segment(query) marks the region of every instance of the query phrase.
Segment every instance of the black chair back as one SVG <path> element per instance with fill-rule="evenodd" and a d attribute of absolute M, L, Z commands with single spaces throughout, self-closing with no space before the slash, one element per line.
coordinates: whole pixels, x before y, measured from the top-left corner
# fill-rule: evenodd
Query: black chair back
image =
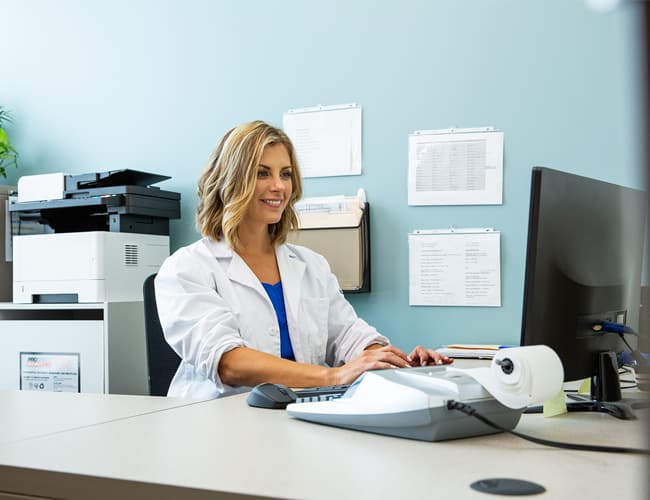
<path fill-rule="evenodd" d="M 166 396 L 172 379 L 180 363 L 181 359 L 167 342 L 164 336 L 157 311 L 154 285 L 155 273 L 146 278 L 143 287 L 144 311 L 148 367 L 149 395 Z"/>

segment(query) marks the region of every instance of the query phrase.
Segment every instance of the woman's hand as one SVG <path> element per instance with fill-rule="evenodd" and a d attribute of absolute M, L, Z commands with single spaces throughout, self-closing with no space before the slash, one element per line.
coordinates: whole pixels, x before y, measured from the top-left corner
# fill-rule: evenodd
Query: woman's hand
<path fill-rule="evenodd" d="M 412 367 L 413 366 L 438 365 L 453 363 L 453 359 L 443 355 L 432 349 L 428 349 L 418 345 L 413 350 L 408 357 Z"/>
<path fill-rule="evenodd" d="M 329 385 L 350 384 L 364 372 L 370 370 L 413 367 L 417 366 L 449 364 L 453 362 L 453 358 L 442 355 L 434 350 L 425 348 L 421 346 L 416 346 L 408 357 L 402 350 L 390 345 L 384 346 L 373 344 L 367 348 L 356 358 L 340 367 L 330 369 L 333 377 Z"/>
<path fill-rule="evenodd" d="M 373 344 L 367 348 L 357 357 L 345 364 L 339 367 L 330 369 L 334 375 L 332 385 L 345 384 L 350 384 L 364 372 L 370 370 L 386 369 L 393 368 L 411 367 L 412 365 L 405 353 L 392 345 L 382 346 L 378 344 Z"/>

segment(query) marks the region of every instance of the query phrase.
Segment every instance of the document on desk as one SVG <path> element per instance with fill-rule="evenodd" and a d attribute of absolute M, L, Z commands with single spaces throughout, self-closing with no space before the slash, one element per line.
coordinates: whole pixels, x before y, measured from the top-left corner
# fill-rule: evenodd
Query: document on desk
<path fill-rule="evenodd" d="M 353 175 L 360 175 L 362 170 L 362 160 L 361 156 L 362 118 L 361 106 L 355 104 L 343 104 L 345 105 L 318 106 L 288 110 L 283 117 L 283 128 L 292 141 L 294 145 L 300 166 L 302 177 L 319 177 Z"/>
<path fill-rule="evenodd" d="M 409 135 L 408 184 L 408 205 L 467 205 L 502 204 L 503 178 L 503 150 L 504 134 L 491 127 L 482 128 L 427 130 L 416 131 Z"/>
<path fill-rule="evenodd" d="M 409 304 L 421 306 L 482 306 L 497 307 L 501 306 L 500 255 L 500 233 L 491 228 L 472 229 L 419 230 L 409 234 Z"/>
<path fill-rule="evenodd" d="M 506 347 L 493 344 L 451 344 L 436 349 L 437 352 L 446 356 L 457 358 L 492 359 L 501 347 Z"/>

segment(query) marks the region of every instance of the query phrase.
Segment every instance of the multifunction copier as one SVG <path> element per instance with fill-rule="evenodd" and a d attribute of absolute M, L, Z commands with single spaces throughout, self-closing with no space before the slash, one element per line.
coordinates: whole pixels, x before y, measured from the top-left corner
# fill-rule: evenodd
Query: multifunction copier
<path fill-rule="evenodd" d="M 47 174 L 21 177 L 18 182 L 18 198 L 9 206 L 13 237 L 13 301 L 17 303 L 44 303 L 129 301 L 142 299 L 142 284 L 147 276 L 156 272 L 169 253 L 169 220 L 180 218 L 180 193 L 165 191 L 152 185 L 171 177 L 133 170 L 125 169 L 104 172 L 75 175 L 59 174 Z"/>

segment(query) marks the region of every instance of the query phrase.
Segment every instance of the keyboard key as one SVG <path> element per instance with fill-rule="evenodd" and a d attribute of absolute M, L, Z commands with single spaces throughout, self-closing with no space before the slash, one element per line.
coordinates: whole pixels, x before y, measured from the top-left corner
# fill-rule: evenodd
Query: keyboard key
<path fill-rule="evenodd" d="M 342 385 L 326 386 L 301 389 L 295 391 L 297 397 L 296 399 L 296 403 L 327 401 L 339 398 L 345 393 L 350 386 L 349 384 L 340 384 Z"/>

